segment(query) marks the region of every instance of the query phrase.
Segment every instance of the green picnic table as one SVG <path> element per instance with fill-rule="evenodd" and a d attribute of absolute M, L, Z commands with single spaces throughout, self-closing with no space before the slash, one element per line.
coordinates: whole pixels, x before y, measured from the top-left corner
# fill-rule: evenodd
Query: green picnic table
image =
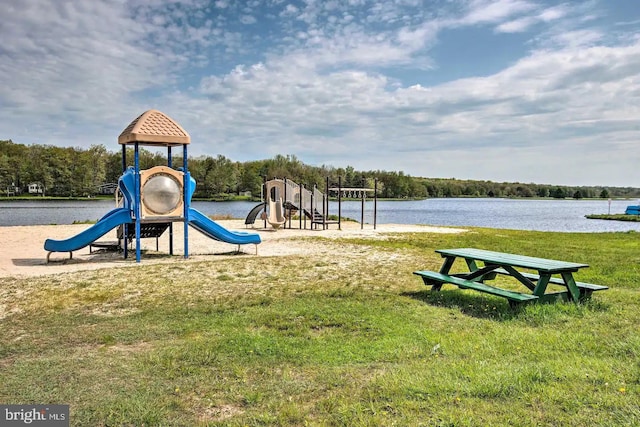
<path fill-rule="evenodd" d="M 573 274 L 589 265 L 506 253 L 470 248 L 436 250 L 444 259 L 444 263 L 438 272 L 422 270 L 413 272 L 423 279 L 425 285 L 432 286 L 432 291 L 439 291 L 444 284 L 453 284 L 462 289 L 472 289 L 506 298 L 511 305 L 526 302 L 547 302 L 561 300 L 577 302 L 590 298 L 592 292 L 607 289 L 609 287 L 575 281 Z M 520 292 L 487 285 L 484 281 L 493 279 L 498 275 L 510 276 L 528 290 L 524 292 Z M 457 259 L 463 259 L 468 267 L 469 272 L 450 274 L 451 269 Z M 547 291 L 548 284 L 561 285 L 561 291 Z"/>

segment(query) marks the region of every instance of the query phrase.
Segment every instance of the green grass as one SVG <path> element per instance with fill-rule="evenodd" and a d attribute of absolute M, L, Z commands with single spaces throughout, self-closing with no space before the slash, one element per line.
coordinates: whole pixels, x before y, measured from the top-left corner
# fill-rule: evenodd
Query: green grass
<path fill-rule="evenodd" d="M 586 218 L 591 219 L 611 220 L 622 221 L 636 222 L 640 221 L 640 215 L 615 214 L 592 214 L 588 215 L 585 215 Z"/>
<path fill-rule="evenodd" d="M 387 240 L 329 241 L 315 236 L 316 243 L 343 248 L 331 258 L 292 257 L 239 257 L 95 271 L 28 279 L 13 278 L 0 280 L 0 403 L 70 403 L 72 425 L 229 425 L 233 426 L 290 425 L 367 426 L 394 425 L 471 426 L 500 425 L 627 426 L 640 425 L 640 239 L 637 233 L 572 234 L 476 229 L 460 235 L 430 234 L 393 235 Z M 591 264 L 576 275 L 578 280 L 610 286 L 583 304 L 530 305 L 511 310 L 504 299 L 446 286 L 438 293 L 431 293 L 411 271 L 438 268 L 442 261 L 434 248 L 475 247 Z"/>

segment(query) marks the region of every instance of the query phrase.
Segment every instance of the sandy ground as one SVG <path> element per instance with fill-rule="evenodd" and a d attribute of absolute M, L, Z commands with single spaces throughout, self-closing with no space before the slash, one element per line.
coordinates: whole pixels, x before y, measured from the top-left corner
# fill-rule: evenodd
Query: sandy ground
<path fill-rule="evenodd" d="M 156 239 L 142 239 L 141 247 L 144 251 L 140 265 L 135 262 L 135 250 L 129 252 L 129 257 L 125 260 L 120 252 L 93 249 L 93 253 L 86 247 L 73 253 L 73 257 L 69 259 L 69 253 L 53 253 L 50 258 L 50 263 L 46 262 L 47 253 L 44 249 L 44 242 L 47 238 L 64 239 L 71 237 L 91 226 L 89 225 L 57 225 L 0 227 L 0 277 L 25 277 L 57 274 L 77 271 L 116 267 L 129 267 L 166 262 L 183 262 L 196 261 L 233 252 L 238 249 L 238 245 L 226 244 L 210 239 L 193 228 L 189 228 L 189 260 L 183 259 L 183 223 L 174 223 L 174 257 L 158 256 L 169 252 L 169 240 L 167 231 L 159 240 L 158 252 L 156 252 Z M 390 233 L 416 232 L 431 233 L 455 233 L 465 231 L 461 229 L 415 225 L 379 224 L 374 231 L 372 224 L 366 224 L 361 228 L 360 223 L 344 222 L 340 230 L 333 224 L 326 230 L 281 229 L 276 231 L 271 228 L 245 228 L 243 220 L 225 220 L 216 222 L 231 230 L 258 232 L 263 243 L 256 245 L 245 245 L 239 249 L 247 253 L 262 256 L 281 256 L 299 254 L 308 254 L 318 250 L 326 251 L 326 245 L 313 244 L 313 239 L 295 239 L 299 237 L 320 237 L 325 239 L 366 237 L 383 239 Z M 114 229 L 98 240 L 100 242 L 116 242 L 116 233 Z"/>

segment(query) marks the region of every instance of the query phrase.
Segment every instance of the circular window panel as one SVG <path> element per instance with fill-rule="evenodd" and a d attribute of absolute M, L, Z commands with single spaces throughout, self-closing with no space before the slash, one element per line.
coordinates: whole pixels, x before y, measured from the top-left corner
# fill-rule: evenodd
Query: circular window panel
<path fill-rule="evenodd" d="M 182 189 L 180 184 L 171 176 L 163 174 L 157 174 L 150 177 L 145 184 L 142 193 L 142 201 L 147 210 L 157 215 L 165 215 L 173 211 L 178 208 L 182 198 Z"/>

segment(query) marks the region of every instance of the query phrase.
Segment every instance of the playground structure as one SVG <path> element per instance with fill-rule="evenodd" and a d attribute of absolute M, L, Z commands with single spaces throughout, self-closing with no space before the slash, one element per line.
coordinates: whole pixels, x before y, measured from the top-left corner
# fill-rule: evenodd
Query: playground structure
<path fill-rule="evenodd" d="M 640 205 L 630 205 L 626 207 L 625 214 L 628 215 L 640 215 Z"/>
<path fill-rule="evenodd" d="M 98 239 L 114 228 L 118 227 L 118 236 L 123 242 L 124 259 L 128 258 L 128 241 L 135 239 L 136 261 L 141 262 L 141 238 L 150 237 L 157 238 L 169 229 L 169 253 L 173 256 L 173 222 L 184 222 L 184 258 L 188 258 L 188 234 L 190 225 L 208 237 L 222 242 L 239 245 L 252 244 L 258 244 L 262 241 L 257 233 L 237 232 L 228 230 L 195 209 L 190 207 L 191 199 L 196 187 L 196 181 L 189 175 L 187 147 L 190 142 L 190 137 L 183 128 L 167 116 L 156 110 L 149 110 L 142 114 L 127 126 L 117 139 L 122 148 L 122 163 L 123 173 L 118 182 L 118 188 L 123 197 L 117 207 L 103 216 L 97 223 L 75 236 L 62 240 L 47 239 L 44 244 L 44 248 L 47 252 L 47 263 L 52 252 L 69 252 L 71 257 L 75 251 L 91 245 Z M 160 147 L 167 147 L 167 166 L 156 166 L 146 170 L 139 170 L 139 149 L 141 145 Z M 182 147 L 182 168 L 174 169 L 172 163 L 172 147 Z M 134 146 L 134 166 L 127 166 L 127 148 L 130 144 Z"/>
<path fill-rule="evenodd" d="M 280 186 L 271 186 L 266 193 L 268 208 L 268 214 L 266 218 L 267 222 L 275 229 L 277 229 L 285 223 L 286 219 L 284 215 L 283 198 L 281 195 Z"/>
<path fill-rule="evenodd" d="M 272 179 L 263 183 L 262 194 L 262 202 L 254 207 L 245 218 L 245 226 L 254 224 L 258 216 L 262 212 L 261 219 L 265 220 L 265 228 L 267 221 L 274 229 L 285 228 L 291 228 L 294 214 L 299 213 L 300 229 L 305 228 L 308 219 L 312 227 L 322 225 L 324 230 L 330 224 L 337 224 L 340 229 L 340 221 L 330 221 L 326 213 L 328 209 L 328 198 L 314 186 L 312 191 L 288 179 Z"/>
<path fill-rule="evenodd" d="M 326 177 L 326 193 L 321 192 L 315 185 L 311 191 L 303 186 L 285 178 L 265 181 L 262 191 L 262 202 L 251 209 L 245 220 L 246 226 L 254 224 L 258 216 L 262 212 L 261 218 L 267 223 L 275 229 L 282 227 L 287 228 L 292 228 L 292 217 L 298 212 L 299 229 L 306 228 L 308 220 L 312 229 L 321 226 L 324 231 L 331 224 L 336 224 L 341 230 L 341 212 L 342 198 L 359 198 L 361 202 L 361 229 L 364 225 L 364 211 L 365 201 L 368 193 L 373 192 L 374 196 L 374 204 L 373 227 L 376 228 L 377 205 L 377 180 L 375 180 L 374 188 L 343 188 L 339 177 L 338 187 L 329 187 L 329 179 Z M 338 211 L 337 220 L 330 219 L 329 212 L 329 193 L 336 194 L 338 203 Z"/>

